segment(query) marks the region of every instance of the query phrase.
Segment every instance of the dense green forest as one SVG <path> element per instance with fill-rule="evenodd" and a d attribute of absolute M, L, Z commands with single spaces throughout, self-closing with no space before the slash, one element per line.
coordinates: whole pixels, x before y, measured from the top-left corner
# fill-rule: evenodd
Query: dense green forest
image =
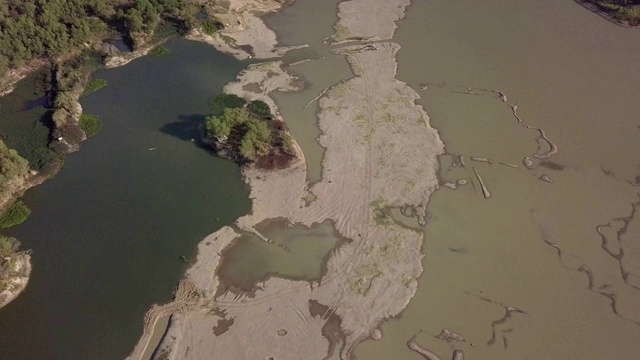
<path fill-rule="evenodd" d="M 129 37 L 135 44 L 136 34 L 151 32 L 162 19 L 169 21 L 180 27 L 187 28 L 193 25 L 195 12 L 199 11 L 198 7 L 185 0 L 7 0 L 0 2 L 0 74 L 4 73 L 9 66 L 19 66 L 30 60 L 38 58 L 53 58 L 73 52 L 83 45 L 106 37 L 115 33 Z"/>

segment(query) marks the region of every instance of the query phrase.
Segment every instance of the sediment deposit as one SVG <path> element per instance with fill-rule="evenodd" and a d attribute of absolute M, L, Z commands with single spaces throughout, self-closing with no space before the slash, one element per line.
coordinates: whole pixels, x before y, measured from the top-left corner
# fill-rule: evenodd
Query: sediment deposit
<path fill-rule="evenodd" d="M 276 34 L 264 24 L 260 16 L 270 12 L 278 11 L 293 1 L 261 0 L 231 0 L 225 12 L 214 15 L 223 24 L 224 29 L 211 35 L 205 33 L 198 29 L 192 30 L 186 37 L 191 40 L 200 41 L 213 45 L 220 51 L 231 55 L 241 60 L 253 57 L 263 59 L 283 56 L 287 51 L 308 46 L 304 45 L 283 47 L 278 45 Z"/>

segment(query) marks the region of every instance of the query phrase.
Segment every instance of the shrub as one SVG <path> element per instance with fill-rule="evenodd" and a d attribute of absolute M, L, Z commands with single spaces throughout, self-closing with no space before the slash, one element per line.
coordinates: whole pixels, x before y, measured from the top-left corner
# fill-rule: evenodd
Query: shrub
<path fill-rule="evenodd" d="M 157 46 L 151 51 L 151 55 L 155 56 L 156 57 L 162 57 L 167 56 L 170 54 L 170 50 L 167 48 L 163 46 Z"/>
<path fill-rule="evenodd" d="M 11 205 L 4 213 L 0 218 L 0 228 L 7 228 L 23 223 L 27 219 L 31 212 L 29 209 L 22 201 L 18 200 Z"/>
<path fill-rule="evenodd" d="M 247 103 L 244 99 L 236 95 L 228 94 L 220 94 L 209 99 L 209 105 L 215 115 L 221 115 L 226 108 L 242 108 Z"/>
<path fill-rule="evenodd" d="M 4 142 L 0 141 L 0 195 L 4 196 L 5 195 L 12 191 L 12 184 L 16 178 L 17 179 L 27 176 L 29 168 L 28 162 L 18 154 L 15 150 L 7 148 Z"/>
<path fill-rule="evenodd" d="M 87 85 L 82 95 L 82 96 L 86 96 L 103 88 L 107 86 L 108 84 L 107 80 L 101 79 L 92 79 Z"/>
<path fill-rule="evenodd" d="M 266 118 L 270 119 L 272 116 L 271 110 L 269 106 L 269 105 L 264 102 L 259 100 L 257 100 L 250 102 L 247 106 L 247 110 L 253 114 L 257 116 L 262 118 Z"/>
<path fill-rule="evenodd" d="M 255 161 L 258 156 L 263 156 L 268 153 L 272 139 L 272 134 L 266 122 L 255 118 L 248 111 L 243 108 L 226 108 L 221 115 L 214 115 L 207 118 L 205 123 L 208 136 L 219 137 L 224 136 L 231 137 L 236 140 L 231 141 L 235 151 L 239 153 L 244 159 L 251 161 Z"/>
<path fill-rule="evenodd" d="M 90 114 L 83 114 L 80 119 L 79 123 L 80 127 L 85 133 L 87 137 L 91 137 L 97 134 L 101 127 L 101 122 L 98 116 Z"/>
<path fill-rule="evenodd" d="M 291 155 L 295 155 L 295 150 L 291 136 L 290 136 L 286 133 L 282 135 L 282 147 L 283 151 Z"/>
<path fill-rule="evenodd" d="M 235 108 L 226 108 L 221 115 L 208 116 L 205 123 L 207 131 L 207 135 L 215 137 L 227 136 L 228 137 L 236 126 L 241 125 L 249 121 L 250 117 L 249 113 L 243 109 Z"/>
<path fill-rule="evenodd" d="M 223 24 L 220 21 L 212 19 L 205 19 L 200 22 L 203 31 L 207 34 L 212 35 L 218 31 L 224 28 Z"/>

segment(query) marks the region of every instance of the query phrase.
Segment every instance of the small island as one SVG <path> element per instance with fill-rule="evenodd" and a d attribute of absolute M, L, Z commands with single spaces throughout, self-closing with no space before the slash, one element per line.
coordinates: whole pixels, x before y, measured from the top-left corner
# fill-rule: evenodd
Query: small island
<path fill-rule="evenodd" d="M 248 103 L 244 98 L 231 94 L 221 94 L 211 99 L 210 104 L 214 112 L 211 116 L 207 117 L 205 123 L 205 133 L 204 142 L 212 146 L 218 155 L 235 161 L 242 165 L 253 165 L 262 169 L 279 169 L 286 168 L 297 155 L 286 125 L 283 121 L 274 117 L 268 104 L 260 100 L 255 100 Z"/>

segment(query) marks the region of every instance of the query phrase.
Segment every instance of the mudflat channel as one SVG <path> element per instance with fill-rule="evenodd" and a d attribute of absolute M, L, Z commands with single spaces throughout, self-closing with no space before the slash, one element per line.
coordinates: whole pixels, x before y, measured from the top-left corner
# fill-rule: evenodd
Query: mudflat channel
<path fill-rule="evenodd" d="M 80 100 L 85 112 L 99 115 L 102 121 L 102 132 L 84 143 L 80 152 L 69 155 L 60 173 L 53 179 L 27 192 L 24 199 L 33 212 L 27 222 L 5 233 L 20 239 L 25 247 L 33 250 L 33 273 L 26 292 L 0 311 L 0 359 L 122 359 L 129 353 L 142 331 L 143 317 L 150 305 L 170 300 L 172 290 L 188 265 L 179 260 L 182 254 L 193 260 L 196 244 L 208 234 L 231 222 L 249 210 L 248 191 L 241 181 L 236 164 L 216 157 L 190 140 L 197 139 L 196 123 L 208 113 L 207 98 L 218 92 L 246 65 L 218 52 L 208 45 L 177 39 L 166 45 L 172 53 L 165 57 L 143 57 L 121 68 L 97 72 L 94 76 L 108 80 L 107 87 Z"/>
<path fill-rule="evenodd" d="M 398 78 L 419 90 L 433 126 L 437 128 L 449 154 L 441 157 L 441 181 L 466 180 L 469 184 L 454 190 L 442 187 L 430 199 L 423 272 L 417 293 L 401 316 L 382 325 L 383 339 L 362 343 L 355 352 L 358 359 L 418 359 L 422 357 L 408 349 L 407 343 L 414 335 L 417 343 L 449 360 L 453 349 L 461 349 L 469 359 L 636 359 L 640 334 L 640 248 L 637 241 L 640 231 L 635 213 L 638 201 L 637 177 L 640 173 L 638 154 L 640 73 L 637 66 L 640 61 L 640 38 L 636 30 L 618 27 L 569 0 L 560 2 L 436 0 L 413 2 L 394 37 L 400 44 Z M 514 104 L 523 123 L 541 128 L 559 149 L 547 159 L 534 159 L 532 168 L 524 167 L 523 158 L 552 150 L 544 140 L 536 141 L 539 131 L 519 126 L 513 111 Z M 467 340 L 449 342 L 436 338 L 444 327 L 461 335 Z M 485 199 L 473 169 L 479 172 L 492 197 Z M 472 161 L 472 155 L 492 161 Z M 464 156 L 464 167 L 460 166 L 459 155 Z M 518 165 L 515 169 L 502 163 Z"/>
<path fill-rule="evenodd" d="M 293 65 L 284 69 L 305 81 L 305 89 L 299 92 L 283 93 L 275 92 L 270 95 L 275 101 L 293 136 L 302 148 L 307 164 L 307 175 L 311 185 L 321 179 L 322 163 L 324 150 L 316 140 L 321 134 L 317 124 L 318 103 L 316 97 L 328 87 L 353 76 L 343 56 L 330 53 L 331 47 L 323 43 L 323 39 L 333 33 L 333 26 L 337 20 L 337 7 L 341 0 L 318 1 L 314 0 L 296 0 L 293 5 L 275 13 L 269 14 L 263 17 L 267 26 L 275 31 L 281 45 L 290 45 L 309 44 L 309 48 L 292 52 L 285 57 L 285 62 Z M 312 60 L 304 62 L 296 64 L 298 60 Z"/>

